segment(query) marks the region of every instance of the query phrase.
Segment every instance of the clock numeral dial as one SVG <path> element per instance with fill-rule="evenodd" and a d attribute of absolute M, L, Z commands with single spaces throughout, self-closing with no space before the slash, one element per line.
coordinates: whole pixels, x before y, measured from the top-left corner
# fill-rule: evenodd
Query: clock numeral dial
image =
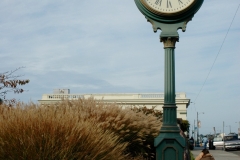
<path fill-rule="evenodd" d="M 180 0 L 178 0 L 179 5 L 180 5 L 184 3 Z"/>
<path fill-rule="evenodd" d="M 161 6 L 162 0 L 156 0 L 155 4 Z"/>
<path fill-rule="evenodd" d="M 154 10 L 155 12 L 159 12 L 159 14 L 165 14 L 172 13 L 176 14 L 181 12 L 183 11 L 187 8 L 194 4 L 197 0 L 139 0 L 143 2 L 143 4 L 147 6 L 150 10 Z"/>
<path fill-rule="evenodd" d="M 167 0 L 167 8 L 172 8 L 172 5 L 170 0 Z"/>

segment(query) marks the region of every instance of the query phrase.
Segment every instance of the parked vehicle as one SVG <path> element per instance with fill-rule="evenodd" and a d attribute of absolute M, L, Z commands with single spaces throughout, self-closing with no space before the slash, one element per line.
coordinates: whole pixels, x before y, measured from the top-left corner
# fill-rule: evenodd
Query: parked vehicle
<path fill-rule="evenodd" d="M 239 140 L 237 135 L 234 134 L 230 135 L 224 136 L 224 148 L 225 150 L 240 149 L 240 140 Z"/>
<path fill-rule="evenodd" d="M 214 145 L 216 149 L 219 148 L 223 148 L 223 141 L 222 137 L 214 137 L 213 142 L 213 147 Z M 207 148 L 209 148 L 209 142 L 207 145 Z"/>
<path fill-rule="evenodd" d="M 223 138 L 221 137 L 216 137 L 215 136 L 214 141 L 213 143 L 216 148 L 219 147 L 217 148 L 222 148 L 224 143 L 223 142 Z"/>

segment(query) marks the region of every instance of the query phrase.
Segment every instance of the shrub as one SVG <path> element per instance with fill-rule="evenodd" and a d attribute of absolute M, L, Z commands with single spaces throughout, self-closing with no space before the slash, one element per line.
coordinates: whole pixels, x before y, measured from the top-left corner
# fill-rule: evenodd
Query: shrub
<path fill-rule="evenodd" d="M 145 106 L 137 106 L 139 107 L 134 106 L 130 108 L 132 109 L 131 110 L 135 111 L 136 113 L 141 112 L 145 114 L 146 115 L 152 115 L 156 117 L 161 121 L 162 121 L 163 115 L 162 111 L 156 110 L 155 108 L 157 107 L 153 106 L 151 107 L 153 108 L 148 108 Z"/>
<path fill-rule="evenodd" d="M 195 160 L 194 155 L 193 156 L 192 152 L 190 152 L 190 155 L 191 159 L 190 157 L 191 160 Z"/>
<path fill-rule="evenodd" d="M 128 144 L 127 149 L 126 147 L 125 153 L 129 153 L 133 157 L 140 155 L 148 159 L 154 159 L 155 149 L 153 145 L 154 143 L 154 138 L 158 136 L 160 129 L 162 123 L 161 122 L 158 117 L 152 114 L 147 115 L 143 112 L 139 112 L 133 111 L 131 107 L 125 108 L 124 109 L 116 104 L 108 103 L 104 103 L 101 101 L 97 101 L 92 99 L 85 100 L 81 99 L 77 101 L 64 101 L 57 105 L 71 106 L 71 108 L 75 108 L 77 113 L 79 109 L 80 110 L 82 118 L 86 120 L 91 119 L 96 122 L 105 130 L 110 130 L 120 137 L 121 142 L 127 142 Z"/>
<path fill-rule="evenodd" d="M 89 98 L 91 99 L 81 99 L 72 101 L 66 100 L 56 104 L 38 106 L 34 104 L 19 104 L 15 107 L 9 108 L 3 104 L 0 108 L 0 158 L 5 159 L 82 159 L 86 160 L 91 159 L 105 160 L 120 159 L 153 159 L 155 151 L 153 145 L 155 137 L 159 134 L 161 123 L 159 119 L 151 114 L 147 115 L 142 112 L 137 113 L 129 108 L 123 108 L 115 104 L 109 104 Z"/>
<path fill-rule="evenodd" d="M 148 108 L 145 106 L 137 106 L 139 107 L 134 106 L 130 108 L 132 109 L 130 110 L 132 110 L 137 113 L 141 112 L 142 113 L 146 115 L 150 115 L 156 117 L 158 121 L 162 122 L 163 114 L 161 111 L 157 110 L 156 110 L 154 106 L 152 108 Z M 147 140 L 144 142 L 148 142 L 146 143 L 153 142 L 149 144 L 151 145 L 150 146 L 147 150 L 147 152 L 151 153 L 151 156 L 147 156 L 149 160 L 150 159 L 156 159 L 156 148 L 154 146 L 154 138 L 157 136 L 149 136 Z M 159 129 L 158 132 L 160 129 L 159 127 Z"/>
<path fill-rule="evenodd" d="M 59 159 L 57 160 L 65 159 L 69 160 L 74 159 L 89 160 L 96 159 L 103 160 L 122 159 L 126 159 L 126 157 L 123 153 L 126 147 L 126 143 L 119 142 L 119 137 L 111 132 L 109 131 L 104 131 L 96 122 L 88 120 L 89 121 L 84 121 L 69 107 L 64 107 L 62 106 L 57 108 L 53 106 L 37 108 L 33 103 L 32 105 L 26 106 L 21 105 L 17 108 L 8 108 L 3 105 L 0 109 L 0 159 L 9 160 L 22 159 L 43 159 L 41 160 L 50 159 Z"/>

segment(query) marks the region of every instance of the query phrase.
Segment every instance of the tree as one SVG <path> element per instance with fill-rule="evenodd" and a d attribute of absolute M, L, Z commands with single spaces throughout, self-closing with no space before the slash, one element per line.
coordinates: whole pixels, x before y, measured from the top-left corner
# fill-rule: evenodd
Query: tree
<path fill-rule="evenodd" d="M 156 117 L 162 121 L 163 113 L 160 111 L 156 109 L 155 110 L 156 106 L 152 106 L 152 108 L 148 108 L 145 106 L 138 106 L 140 107 L 133 106 L 132 108 L 131 106 L 131 110 L 135 111 L 136 113 L 141 112 L 145 114 L 145 115 L 149 115 L 150 114 Z"/>
<path fill-rule="evenodd" d="M 188 120 L 182 120 L 181 124 L 180 125 L 181 130 L 184 132 L 188 132 L 189 134 L 189 129 L 190 125 Z"/>
<path fill-rule="evenodd" d="M 13 92 L 17 94 L 23 93 L 25 90 L 20 87 L 21 86 L 26 84 L 30 82 L 30 80 L 28 79 L 19 79 L 24 75 L 15 75 L 15 73 L 20 69 L 24 67 L 20 67 L 12 71 L 8 71 L 3 73 L 0 73 L 0 104 L 4 102 L 10 104 L 10 105 L 15 103 L 18 101 L 15 98 L 11 99 L 7 99 L 6 96 L 9 92 Z"/>

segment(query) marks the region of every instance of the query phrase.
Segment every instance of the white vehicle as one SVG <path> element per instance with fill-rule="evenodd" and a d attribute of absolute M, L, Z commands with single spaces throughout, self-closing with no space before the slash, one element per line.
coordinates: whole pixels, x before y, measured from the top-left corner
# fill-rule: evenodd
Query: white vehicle
<path fill-rule="evenodd" d="M 222 148 L 224 143 L 223 144 L 223 139 L 220 137 L 216 137 L 217 138 L 214 138 L 213 144 L 216 148 L 219 147 L 217 148 Z"/>
<path fill-rule="evenodd" d="M 224 136 L 224 149 L 227 150 L 236 149 L 240 149 L 240 140 L 239 140 L 237 135 L 226 135 L 228 136 Z"/>
<path fill-rule="evenodd" d="M 214 145 L 216 149 L 219 148 L 221 148 L 222 150 L 223 146 L 223 139 L 220 137 L 215 137 L 213 140 L 213 147 Z M 209 148 L 209 143 L 207 143 L 207 148 Z"/>

